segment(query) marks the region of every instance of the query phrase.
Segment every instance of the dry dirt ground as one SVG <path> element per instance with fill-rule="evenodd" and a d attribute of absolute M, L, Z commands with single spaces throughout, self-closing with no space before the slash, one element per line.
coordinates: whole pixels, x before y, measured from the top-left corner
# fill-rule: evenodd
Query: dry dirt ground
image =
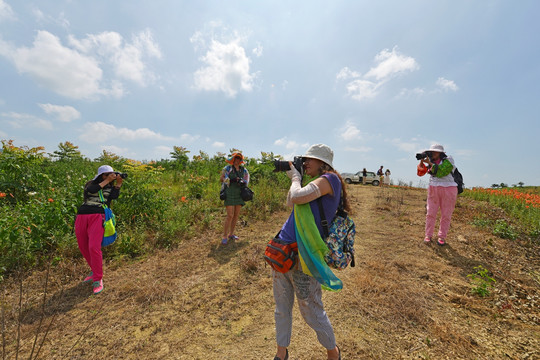
<path fill-rule="evenodd" d="M 324 292 L 324 302 L 334 328 L 343 359 L 540 359 L 540 265 L 538 249 L 521 240 L 511 241 L 496 237 L 487 230 L 473 226 L 470 221 L 479 214 L 495 217 L 505 216 L 501 212 L 463 197 L 459 198 L 448 240 L 448 246 L 423 245 L 426 190 L 417 189 L 385 188 L 357 185 L 349 187 L 357 227 L 356 242 L 356 266 L 338 273 L 345 286 L 341 292 Z M 282 211 L 263 222 L 244 224 L 237 230 L 240 240 L 225 247 L 219 246 L 219 229 L 185 241 L 175 250 L 163 251 L 129 262 L 110 262 L 105 265 L 105 291 L 97 296 L 92 296 L 90 286 L 79 283 L 88 270 L 82 263 L 54 267 L 50 272 L 48 297 L 42 302 L 46 271 L 36 272 L 24 278 L 19 357 L 28 360 L 38 331 L 35 355 L 44 335 L 48 332 L 39 353 L 39 359 L 272 359 L 275 352 L 272 285 L 269 267 L 261 260 L 265 244 L 277 231 L 289 214 Z M 326 359 L 325 352 L 318 343 L 314 333 L 303 321 L 295 307 L 292 342 L 289 348 L 291 360 Z M 14 280 L 3 288 L 6 346 L 3 350 L 6 359 L 16 359 L 18 284 Z M 482 298 L 471 292 L 471 282 L 467 275 L 480 265 L 489 270 L 497 283 L 489 296 Z"/>

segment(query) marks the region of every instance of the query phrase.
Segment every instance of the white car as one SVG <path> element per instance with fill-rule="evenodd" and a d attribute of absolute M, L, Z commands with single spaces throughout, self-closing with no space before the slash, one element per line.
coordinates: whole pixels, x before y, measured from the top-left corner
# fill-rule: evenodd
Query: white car
<path fill-rule="evenodd" d="M 349 173 L 342 173 L 341 175 L 343 179 L 347 184 L 356 183 L 362 183 L 363 172 L 361 171 L 360 171 L 355 174 Z M 371 184 L 374 186 L 378 186 L 380 182 L 378 176 L 373 172 L 368 171 L 367 173 L 366 180 L 366 184 Z"/>

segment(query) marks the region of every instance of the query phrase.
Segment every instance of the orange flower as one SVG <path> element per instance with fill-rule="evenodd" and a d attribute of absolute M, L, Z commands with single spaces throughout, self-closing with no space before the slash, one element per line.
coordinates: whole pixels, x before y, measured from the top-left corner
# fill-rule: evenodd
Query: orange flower
<path fill-rule="evenodd" d="M 186 202 L 187 200 L 185 196 L 182 196 L 180 200 L 183 202 Z"/>
<path fill-rule="evenodd" d="M 51 198 L 48 199 L 49 202 L 53 202 L 54 200 Z"/>
<path fill-rule="evenodd" d="M 4 193 L 0 192 L 0 198 L 6 197 L 6 193 Z"/>

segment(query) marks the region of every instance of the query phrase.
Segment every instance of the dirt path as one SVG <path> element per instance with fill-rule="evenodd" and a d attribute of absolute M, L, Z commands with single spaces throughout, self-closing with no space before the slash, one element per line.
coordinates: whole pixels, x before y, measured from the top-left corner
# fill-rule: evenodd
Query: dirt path
<path fill-rule="evenodd" d="M 345 359 L 540 359 L 540 286 L 538 282 L 540 267 L 538 254 L 523 244 L 497 238 L 470 225 L 472 218 L 484 207 L 460 197 L 447 247 L 422 244 L 425 190 L 376 188 L 371 186 L 350 186 L 357 229 L 357 266 L 338 273 L 346 287 L 339 293 L 324 292 L 324 301 Z M 272 359 L 275 350 L 272 287 L 270 273 L 261 256 L 266 243 L 277 231 L 289 214 L 282 211 L 266 221 L 246 225 L 239 230 L 240 240 L 220 248 L 218 232 L 210 232 L 184 243 L 175 251 L 162 251 L 131 263 L 110 263 L 105 270 L 105 291 L 98 296 L 90 296 L 90 287 L 78 283 L 85 272 L 81 266 L 54 269 L 51 278 L 54 295 L 46 302 L 46 316 L 41 332 L 54 319 L 40 354 L 43 359 Z M 35 273 L 25 281 L 26 310 L 23 315 L 21 358 L 28 358 L 40 317 L 43 273 Z M 324 353 L 313 332 L 301 319 L 296 308 L 290 360 L 325 359 Z M 468 277 L 479 264 L 491 270 L 497 280 L 496 289 L 488 299 L 471 295 Z M 13 358 L 16 329 L 13 322 L 8 321 L 8 358 Z M 8 316 L 16 309 L 15 285 L 8 288 Z"/>

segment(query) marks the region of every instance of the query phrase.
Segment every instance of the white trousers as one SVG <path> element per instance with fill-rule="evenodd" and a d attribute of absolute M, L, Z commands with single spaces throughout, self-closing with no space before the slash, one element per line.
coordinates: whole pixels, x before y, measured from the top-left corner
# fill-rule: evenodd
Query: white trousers
<path fill-rule="evenodd" d="M 315 278 L 305 274 L 300 270 L 292 270 L 284 274 L 273 270 L 273 292 L 276 305 L 275 312 L 276 334 L 277 346 L 288 347 L 290 344 L 292 329 L 292 312 L 295 294 L 296 294 L 298 304 L 300 312 L 306 322 L 316 333 L 318 340 L 324 348 L 331 350 L 336 347 L 335 335 L 332 326 L 324 309 L 322 301 L 322 291 L 321 286 Z"/>

